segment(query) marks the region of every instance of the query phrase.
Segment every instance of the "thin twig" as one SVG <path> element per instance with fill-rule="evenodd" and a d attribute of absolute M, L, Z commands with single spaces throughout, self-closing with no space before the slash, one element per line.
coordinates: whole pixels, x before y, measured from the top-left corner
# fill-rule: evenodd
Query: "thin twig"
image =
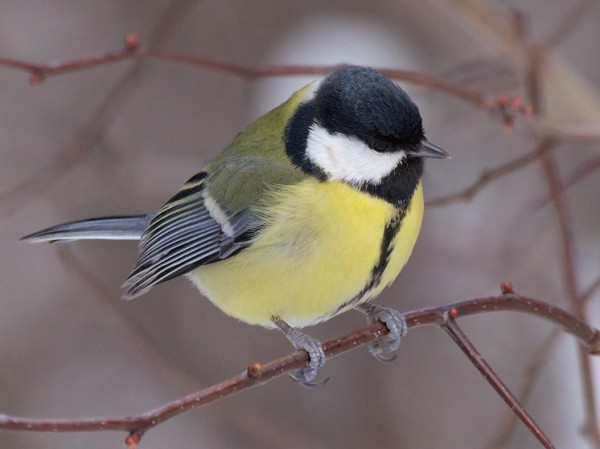
<path fill-rule="evenodd" d="M 253 363 L 242 373 L 217 384 L 176 400 L 137 416 L 49 420 L 0 415 L 0 429 L 25 431 L 60 432 L 95 431 L 106 430 L 130 432 L 126 442 L 131 447 L 135 446 L 146 431 L 177 415 L 265 382 L 300 367 L 309 360 L 306 351 L 298 351 L 265 364 Z M 563 330 L 579 339 L 591 354 L 600 354 L 600 332 L 561 309 L 541 301 L 509 293 L 496 297 L 478 298 L 464 301 L 445 306 L 428 308 L 407 312 L 405 316 L 409 327 L 416 327 L 426 325 L 442 325 L 448 312 L 453 309 L 461 316 L 494 311 L 520 311 L 538 316 L 558 324 Z M 388 330 L 384 324 L 377 322 L 327 342 L 323 346 L 328 358 L 336 356 L 365 344 L 385 334 Z"/>
<path fill-rule="evenodd" d="M 600 132 L 595 130 L 545 124 L 543 125 L 534 121 L 527 121 L 528 127 L 538 137 L 541 142 L 536 148 L 522 155 L 496 167 L 483 171 L 477 180 L 462 190 L 454 193 L 427 201 L 427 207 L 440 207 L 463 201 L 470 201 L 484 188 L 491 183 L 508 175 L 516 172 L 537 160 L 544 154 L 550 150 L 557 148 L 559 144 L 568 143 L 585 143 L 600 144 Z M 565 189 L 593 172 L 600 167 L 600 158 L 595 158 L 582 165 L 571 174 L 573 179 L 571 185 L 565 184 Z"/>
<path fill-rule="evenodd" d="M 600 156 L 599 156 L 588 159 L 580 164 L 568 175 L 566 177 L 562 184 L 563 191 L 568 189 L 575 185 L 596 171 L 600 169 Z"/>
<path fill-rule="evenodd" d="M 586 320 L 585 304 L 581 301 L 578 292 L 576 273 L 574 236 L 571 223 L 571 219 L 563 194 L 563 184 L 552 152 L 547 152 L 541 155 L 540 161 L 546 183 L 548 187 L 548 193 L 552 201 L 558 222 L 562 257 L 562 266 L 563 282 L 570 305 L 577 317 L 582 320 Z M 529 34 L 522 15 L 515 15 L 520 31 L 520 42 L 527 56 L 527 79 L 526 88 L 529 102 L 533 109 L 533 115 L 538 119 L 544 115 L 543 104 L 544 97 L 543 84 L 543 74 L 545 65 L 546 47 L 529 40 Z M 579 357 L 582 375 L 583 395 L 586 408 L 586 420 L 584 426 L 585 435 L 596 447 L 600 448 L 600 431 L 595 394 L 595 386 L 590 362 L 583 350 L 579 348 Z"/>
<path fill-rule="evenodd" d="M 139 80 L 141 73 L 141 64 L 135 62 L 109 91 L 87 121 L 72 138 L 63 151 L 50 163 L 44 165 L 21 182 L 9 189 L 0 192 L 0 200 L 4 206 L 16 203 L 35 193 L 46 190 L 58 180 L 85 160 L 102 140 L 115 119 L 135 92 L 134 86 Z M 80 58 L 76 60 L 57 62 L 46 65 L 34 64 L 16 60 L 0 58 L 0 64 L 31 72 L 30 83 L 37 84 L 50 74 L 64 73 L 86 67 L 92 67 L 102 63 L 131 58 L 126 54 L 133 52 L 127 44 L 124 49 Z M 158 43 L 167 38 L 196 0 L 174 0 L 150 33 L 151 42 Z"/>
<path fill-rule="evenodd" d="M 0 65 L 30 73 L 30 84 L 39 84 L 48 77 L 131 59 L 145 60 L 160 60 L 172 63 L 183 64 L 215 70 L 246 78 L 273 77 L 307 75 L 326 75 L 345 64 L 327 65 L 277 65 L 261 67 L 255 67 L 239 64 L 226 62 L 203 57 L 169 51 L 153 47 L 141 47 L 135 34 L 127 34 L 125 38 L 125 45 L 120 49 L 101 52 L 66 60 L 55 61 L 48 63 L 35 63 L 7 57 L 0 57 Z M 502 109 L 503 105 L 499 104 L 496 98 L 483 93 L 467 89 L 438 77 L 412 71 L 384 68 L 378 68 L 380 72 L 391 78 L 408 82 L 445 92 L 463 100 L 479 108 L 492 112 Z M 507 112 L 511 114 L 520 112 L 518 108 Z"/>
<path fill-rule="evenodd" d="M 112 296 L 95 276 L 76 259 L 68 245 L 57 245 L 58 256 L 67 269 L 81 282 L 87 290 L 84 294 L 95 308 L 94 312 L 104 315 L 100 318 L 108 327 L 109 331 L 122 341 L 127 341 L 135 352 L 142 354 L 148 363 L 161 374 L 163 381 L 182 389 L 201 388 L 205 383 L 196 375 L 192 375 L 186 367 L 169 352 L 163 349 L 161 345 L 154 341 L 147 331 L 128 315 L 123 313 L 123 309 L 117 307 Z M 270 417 L 259 411 L 240 404 L 232 404 L 224 402 L 218 410 L 225 419 L 241 431 L 247 433 L 247 438 L 254 437 L 261 447 L 296 449 L 315 448 L 315 442 L 310 436 L 273 421 Z"/>
<path fill-rule="evenodd" d="M 561 127 L 555 126 L 548 129 L 548 133 L 553 133 L 559 136 L 560 140 L 564 142 L 583 144 L 596 144 L 600 143 L 600 129 L 581 126 L 563 126 Z"/>
<path fill-rule="evenodd" d="M 559 191 L 554 192 L 554 194 L 559 194 L 563 195 L 566 191 L 585 179 L 596 171 L 600 169 L 600 157 L 595 157 L 585 161 L 577 166 L 562 182 Z M 543 207 L 548 203 L 554 200 L 551 193 L 547 193 L 542 200 L 537 201 L 537 208 L 539 209 Z"/>
<path fill-rule="evenodd" d="M 549 191 L 549 195 L 552 199 L 559 226 L 563 266 L 563 277 L 568 299 L 576 315 L 581 319 L 586 318 L 585 306 L 582 302 L 578 293 L 575 265 L 573 233 L 571 224 L 562 193 L 562 183 L 554 159 L 547 155 L 541 159 Z M 598 415 L 595 397 L 595 386 L 591 364 L 580 348 L 579 357 L 583 381 L 583 394 L 587 412 L 586 421 L 583 427 L 585 433 L 593 444 L 600 448 L 600 429 L 598 425 Z"/>
<path fill-rule="evenodd" d="M 550 35 L 545 39 L 543 41 L 548 48 L 552 48 L 557 46 L 574 30 L 577 23 L 583 16 L 586 11 L 592 6 L 597 3 L 597 0 L 582 0 L 570 8 Z"/>
<path fill-rule="evenodd" d="M 534 390 L 534 387 L 545 364 L 556 345 L 558 338 L 561 334 L 560 329 L 554 329 L 550 335 L 536 352 L 524 372 L 525 381 L 517 396 L 522 404 L 526 404 Z M 503 449 L 507 448 L 514 429 L 519 421 L 517 416 L 513 413 L 508 413 L 506 419 L 497 433 L 497 437 L 486 446 L 490 449 Z"/>
<path fill-rule="evenodd" d="M 506 385 L 502 381 L 473 345 L 458 325 L 452 316 L 454 311 L 452 309 L 447 316 L 441 327 L 446 331 L 472 363 L 480 372 L 484 378 L 500 396 L 514 413 L 540 442 L 547 449 L 554 449 L 555 447 L 550 440 L 524 408 Z"/>
<path fill-rule="evenodd" d="M 482 189 L 492 182 L 509 174 L 513 173 L 535 161 L 542 155 L 554 147 L 558 142 L 553 138 L 548 138 L 540 143 L 537 148 L 492 169 L 482 172 L 477 180 L 469 186 L 461 191 L 445 196 L 433 199 L 427 202 L 427 207 L 438 207 L 448 205 L 457 202 L 470 200 Z"/>
<path fill-rule="evenodd" d="M 578 297 L 574 250 L 574 241 L 570 217 L 562 194 L 563 186 L 554 158 L 550 155 L 546 155 L 541 160 L 542 167 L 548 188 L 548 193 L 553 202 L 558 222 L 561 242 L 561 247 L 563 266 L 562 272 L 567 295 L 573 306 L 577 309 L 575 302 Z"/>
<path fill-rule="evenodd" d="M 580 295 L 579 301 L 582 303 L 586 303 L 592 296 L 595 292 L 596 290 L 600 289 L 600 276 L 598 276 L 595 281 L 593 281 L 591 285 L 583 292 Z"/>

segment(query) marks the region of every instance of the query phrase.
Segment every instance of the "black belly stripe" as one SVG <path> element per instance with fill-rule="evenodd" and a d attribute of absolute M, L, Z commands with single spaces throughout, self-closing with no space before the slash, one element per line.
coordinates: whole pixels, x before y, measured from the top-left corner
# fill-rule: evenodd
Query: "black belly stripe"
<path fill-rule="evenodd" d="M 395 215 L 385 227 L 382 238 L 379 260 L 373 266 L 369 280 L 359 293 L 348 301 L 339 306 L 334 314 L 342 310 L 353 306 L 359 303 L 365 295 L 369 293 L 373 289 L 379 286 L 384 273 L 388 265 L 394 246 L 393 242 L 401 226 L 403 220 L 406 214 L 406 207 L 398 208 Z"/>

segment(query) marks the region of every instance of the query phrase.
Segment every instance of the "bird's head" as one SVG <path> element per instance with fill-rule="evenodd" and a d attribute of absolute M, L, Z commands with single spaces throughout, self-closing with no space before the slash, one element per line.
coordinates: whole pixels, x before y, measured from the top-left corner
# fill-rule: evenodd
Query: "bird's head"
<path fill-rule="evenodd" d="M 418 179 L 422 174 L 422 157 L 447 158 L 447 153 L 427 141 L 424 135 L 421 116 L 417 107 L 401 88 L 378 72 L 367 67 L 349 66 L 338 70 L 328 76 L 316 86 L 314 90 L 303 99 L 288 124 L 286 131 L 286 149 L 293 162 L 305 171 L 322 179 L 333 179 L 342 180 L 358 187 L 377 187 L 399 177 L 399 167 L 411 168 Z"/>

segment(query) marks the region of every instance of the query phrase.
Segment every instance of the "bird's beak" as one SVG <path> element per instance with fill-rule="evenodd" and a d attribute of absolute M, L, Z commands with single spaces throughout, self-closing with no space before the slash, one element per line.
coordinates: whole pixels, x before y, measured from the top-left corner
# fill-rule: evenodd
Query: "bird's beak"
<path fill-rule="evenodd" d="M 443 150 L 439 147 L 431 143 L 427 139 L 423 139 L 420 144 L 415 150 L 407 152 L 407 155 L 414 157 L 427 157 L 441 159 L 449 159 L 450 157 L 448 153 Z"/>

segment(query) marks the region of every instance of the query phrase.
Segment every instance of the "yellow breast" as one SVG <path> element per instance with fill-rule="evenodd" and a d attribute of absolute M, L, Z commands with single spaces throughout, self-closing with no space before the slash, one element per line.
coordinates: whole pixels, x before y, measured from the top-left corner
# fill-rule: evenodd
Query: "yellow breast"
<path fill-rule="evenodd" d="M 271 206 L 256 212 L 265 217 L 266 224 L 252 245 L 233 257 L 197 268 L 188 275 L 205 295 L 227 314 L 249 323 L 272 327 L 272 319 L 276 317 L 295 327 L 302 327 L 330 317 L 340 311 L 340 307 L 359 294 L 369 282 L 374 267 L 380 258 L 384 228 L 398 212 L 388 203 L 358 191 L 340 181 L 326 182 L 310 179 L 272 193 Z M 394 280 L 410 256 L 419 231 L 423 212 L 422 188 L 419 184 L 393 243 L 393 247 L 380 281 L 361 300 L 373 299 L 387 285 Z"/>

